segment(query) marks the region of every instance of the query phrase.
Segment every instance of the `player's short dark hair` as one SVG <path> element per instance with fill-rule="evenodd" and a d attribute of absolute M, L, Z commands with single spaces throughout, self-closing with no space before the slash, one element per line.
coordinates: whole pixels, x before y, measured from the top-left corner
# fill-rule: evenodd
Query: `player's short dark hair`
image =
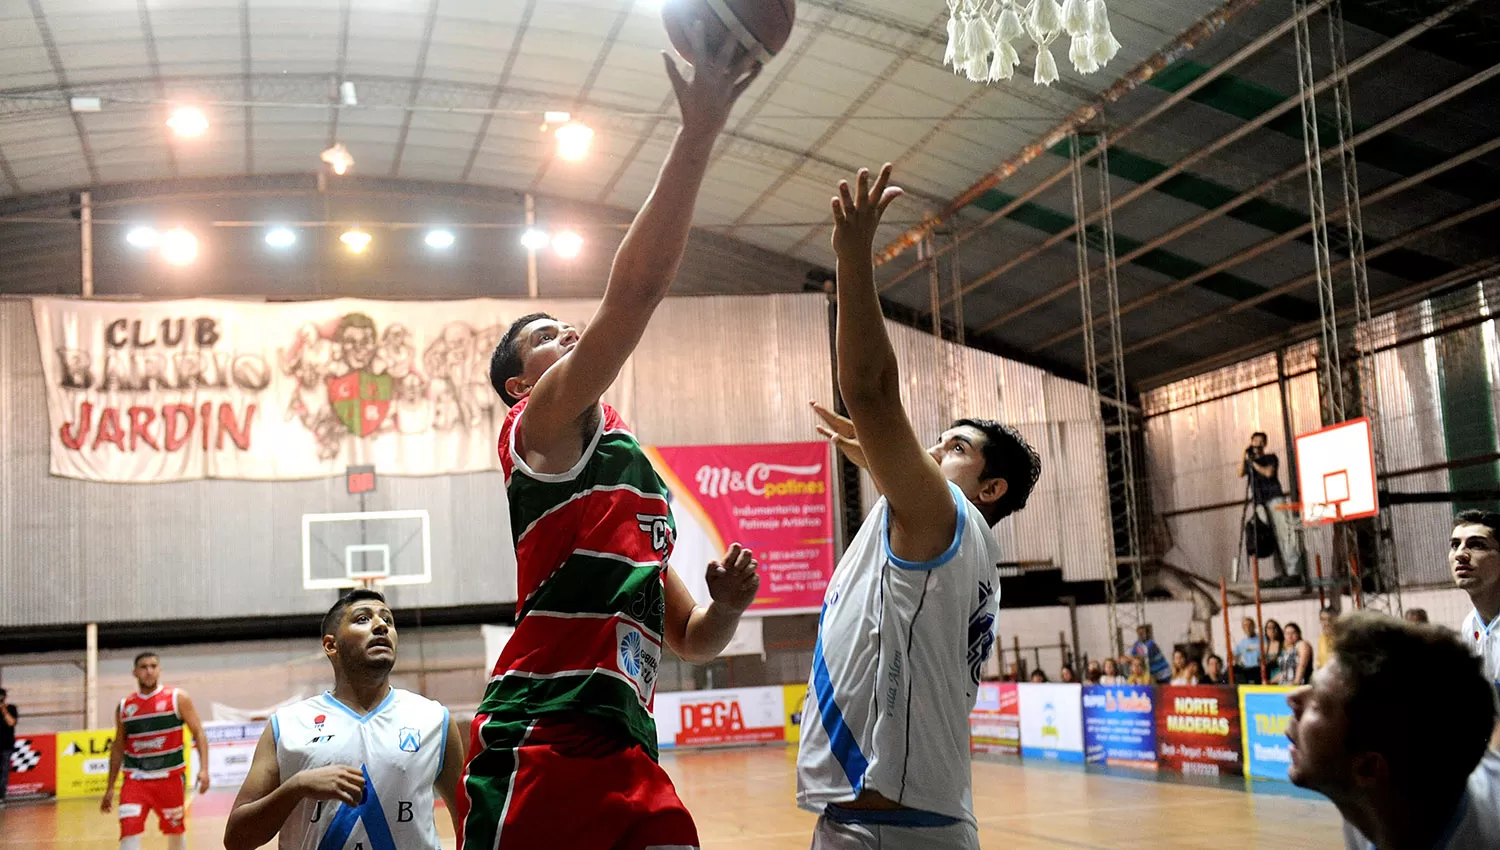
<path fill-rule="evenodd" d="M 1334 656 L 1349 682 L 1350 695 L 1345 708 L 1349 723 L 1347 745 L 1352 752 L 1376 752 L 1384 756 L 1396 781 L 1412 789 L 1430 785 L 1433 793 L 1447 794 L 1461 788 L 1484 754 L 1495 723 L 1495 692 L 1481 671 L 1481 663 L 1451 630 L 1435 625 L 1411 623 L 1374 611 L 1353 611 L 1339 618 L 1334 628 Z"/>
<path fill-rule="evenodd" d="M 144 658 L 159 658 L 158 652 L 150 651 L 142 651 L 134 659 L 132 666 L 132 668 L 137 667 Z"/>
<path fill-rule="evenodd" d="M 332 635 L 337 633 L 338 627 L 346 610 L 357 602 L 372 600 L 387 603 L 383 593 L 367 588 L 357 588 L 347 593 L 338 599 L 323 617 L 321 624 L 321 635 Z"/>
<path fill-rule="evenodd" d="M 1024 508 L 1041 474 L 1041 460 L 1035 449 L 1013 428 L 992 420 L 967 418 L 955 421 L 949 428 L 968 426 L 981 431 L 986 437 L 983 453 L 986 462 L 981 476 L 986 479 L 1003 478 L 1008 486 L 1004 495 L 987 509 L 986 519 L 991 525 Z"/>
<path fill-rule="evenodd" d="M 1500 542 L 1500 513 L 1481 510 L 1466 510 L 1457 514 L 1454 519 L 1453 527 L 1466 524 L 1479 525 L 1488 528 L 1493 538 Z"/>
<path fill-rule="evenodd" d="M 523 329 L 532 322 L 543 319 L 557 321 L 556 317 L 544 312 L 535 312 L 520 317 L 511 324 L 493 351 L 490 363 L 490 380 L 492 386 L 508 407 L 512 407 L 520 401 L 504 388 L 508 379 L 521 375 L 524 369 L 524 362 L 521 356 L 519 337 Z"/>

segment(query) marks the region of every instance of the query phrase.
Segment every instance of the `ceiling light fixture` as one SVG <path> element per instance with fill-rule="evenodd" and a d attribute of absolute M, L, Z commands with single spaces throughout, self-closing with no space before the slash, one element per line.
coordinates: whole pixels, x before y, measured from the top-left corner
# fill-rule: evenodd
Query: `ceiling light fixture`
<path fill-rule="evenodd" d="M 181 227 L 177 227 L 164 232 L 161 237 L 161 249 L 163 259 L 170 264 L 180 266 L 188 265 L 196 259 L 198 252 L 198 240 L 191 232 Z"/>
<path fill-rule="evenodd" d="M 274 228 L 267 232 L 264 238 L 266 244 L 274 248 L 282 249 L 287 248 L 295 244 L 297 238 L 295 232 L 287 228 L 282 227 Z"/>
<path fill-rule="evenodd" d="M 341 142 L 328 148 L 321 153 L 320 159 L 331 167 L 335 174 L 344 175 L 348 169 L 353 167 L 355 163 L 354 159 L 348 150 Z"/>
<path fill-rule="evenodd" d="M 183 138 L 193 138 L 201 136 L 205 133 L 209 125 L 208 120 L 202 111 L 195 107 L 179 107 L 174 110 L 166 123 L 173 131 L 176 136 Z"/>
<path fill-rule="evenodd" d="M 948 43 L 942 62 L 974 82 L 992 82 L 1011 79 L 1020 61 L 1019 51 L 1035 48 L 1034 83 L 1049 86 L 1059 79 L 1056 61 L 1052 54 L 1052 43 L 1064 35 L 1070 38 L 1068 58 L 1079 74 L 1095 73 L 1115 57 L 1121 46 L 1112 33 L 1104 0 L 1020 0 L 950 0 L 950 17 L 947 24 Z"/>
<path fill-rule="evenodd" d="M 340 237 L 340 241 L 344 243 L 353 254 L 360 254 L 364 252 L 372 240 L 372 236 L 356 227 L 345 232 Z"/>
<path fill-rule="evenodd" d="M 521 240 L 522 245 L 529 251 L 537 251 L 543 249 L 548 245 L 550 238 L 546 232 L 535 228 L 531 228 L 522 233 Z"/>
<path fill-rule="evenodd" d="M 345 81 L 341 83 L 339 90 L 341 105 L 351 107 L 357 105 L 357 97 L 354 83 L 351 81 Z"/>
<path fill-rule="evenodd" d="M 585 125 L 576 121 L 571 121 L 556 129 L 555 136 L 557 143 L 557 153 L 560 158 L 569 161 L 578 161 L 584 159 L 588 154 L 591 142 L 595 134 L 593 130 Z"/>
<path fill-rule="evenodd" d="M 154 228 L 141 226 L 131 229 L 126 236 L 127 243 L 133 247 L 140 249 L 149 250 L 157 247 L 160 243 L 160 234 Z"/>
<path fill-rule="evenodd" d="M 427 246 L 434 249 L 446 249 L 452 246 L 455 241 L 455 236 L 451 231 L 445 230 L 432 230 L 427 233 L 424 240 Z"/>
<path fill-rule="evenodd" d="M 552 246 L 557 255 L 565 259 L 572 259 L 579 256 L 583 243 L 583 238 L 574 231 L 569 230 L 560 232 L 551 238 Z"/>

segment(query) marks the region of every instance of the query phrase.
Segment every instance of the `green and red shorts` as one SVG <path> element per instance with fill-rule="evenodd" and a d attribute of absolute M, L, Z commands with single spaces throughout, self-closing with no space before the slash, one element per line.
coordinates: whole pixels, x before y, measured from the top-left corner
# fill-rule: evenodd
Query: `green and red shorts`
<path fill-rule="evenodd" d="M 459 847 L 468 850 L 694 850 L 699 847 L 695 825 L 665 771 L 638 745 L 628 741 L 603 721 L 576 714 L 504 721 L 480 713 L 471 728 L 470 757 L 461 783 Z"/>

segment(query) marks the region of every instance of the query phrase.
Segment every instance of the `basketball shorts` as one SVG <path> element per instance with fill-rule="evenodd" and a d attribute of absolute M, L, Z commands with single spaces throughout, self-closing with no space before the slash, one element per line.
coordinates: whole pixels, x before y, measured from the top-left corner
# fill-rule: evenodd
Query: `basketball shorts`
<path fill-rule="evenodd" d="M 666 773 L 640 746 L 623 740 L 602 721 L 572 716 L 505 722 L 480 713 L 471 729 L 470 757 L 461 786 L 459 847 L 468 850 L 694 850 L 699 846 L 695 825 Z"/>
<path fill-rule="evenodd" d="M 980 850 L 976 826 L 963 821 L 943 816 L 907 810 L 889 811 L 854 810 L 829 804 L 816 824 L 810 850 L 972 850 Z"/>
<path fill-rule="evenodd" d="M 134 779 L 127 776 L 121 789 L 118 805 L 121 838 L 142 834 L 145 828 L 148 813 L 155 810 L 160 831 L 167 835 L 183 834 L 185 830 L 185 787 L 183 773 L 178 773 L 168 777 L 157 779 Z"/>

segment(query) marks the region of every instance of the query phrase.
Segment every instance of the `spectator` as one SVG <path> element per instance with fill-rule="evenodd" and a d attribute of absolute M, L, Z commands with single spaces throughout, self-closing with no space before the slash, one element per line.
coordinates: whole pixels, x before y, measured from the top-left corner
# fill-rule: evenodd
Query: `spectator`
<path fill-rule="evenodd" d="M 1151 624 L 1143 624 L 1137 627 L 1138 640 L 1131 649 L 1131 655 L 1143 658 L 1154 681 L 1158 683 L 1165 683 L 1171 679 L 1171 667 L 1153 638 L 1153 630 Z"/>
<path fill-rule="evenodd" d="M 1203 684 L 1228 684 L 1227 672 L 1222 658 L 1216 654 L 1210 654 L 1205 661 L 1205 674 L 1201 682 Z"/>
<path fill-rule="evenodd" d="M 1264 629 L 1264 657 L 1266 664 L 1266 683 L 1274 683 L 1279 681 L 1280 672 L 1280 657 L 1284 649 L 1284 633 L 1279 623 L 1275 619 L 1265 620 Z"/>
<path fill-rule="evenodd" d="M 1405 618 L 1408 623 L 1415 624 L 1429 624 L 1429 618 L 1425 609 L 1419 608 L 1414 608 L 1405 612 Z"/>
<path fill-rule="evenodd" d="M 1338 613 L 1330 606 L 1322 609 L 1319 614 L 1320 631 L 1317 649 L 1316 664 L 1318 668 L 1327 664 L 1332 657 L 1333 634 L 1333 626 Z"/>
<path fill-rule="evenodd" d="M 1002 679 L 1005 682 L 1019 682 L 1021 679 L 1018 664 L 1015 662 L 1009 662 L 1006 667 L 1006 671 Z"/>
<path fill-rule="evenodd" d="M 1097 685 L 1101 683 L 1102 673 L 1101 665 L 1096 661 L 1090 661 L 1087 666 L 1086 671 L 1086 678 L 1089 683 Z"/>
<path fill-rule="evenodd" d="M 1169 681 L 1173 685 L 1184 684 L 1192 684 L 1183 680 L 1186 674 L 1188 663 L 1186 653 L 1180 649 L 1174 649 L 1172 656 Z"/>
<path fill-rule="evenodd" d="M 1126 677 L 1120 674 L 1118 663 L 1113 659 L 1105 659 L 1102 665 L 1102 674 L 1098 683 L 1105 685 L 1118 685 L 1126 683 Z"/>
<path fill-rule="evenodd" d="M 1276 542 L 1276 577 L 1262 581 L 1265 586 L 1292 586 L 1302 583 L 1302 550 L 1299 529 L 1291 511 L 1283 510 L 1286 500 L 1278 478 L 1279 460 L 1275 454 L 1266 452 L 1267 436 L 1264 432 L 1255 432 L 1250 439 L 1250 444 L 1245 450 L 1239 472 L 1240 477 L 1250 476 L 1249 493 L 1253 508 L 1253 523 L 1271 529 Z M 1259 548 L 1252 542 L 1251 548 Z"/>
<path fill-rule="evenodd" d="M 1127 684 L 1134 685 L 1150 685 L 1155 684 L 1155 680 L 1148 672 L 1143 659 L 1139 657 L 1133 657 L 1130 661 L 1130 675 L 1127 680 Z"/>
<path fill-rule="evenodd" d="M 1060 683 L 1077 683 L 1077 677 L 1074 668 L 1068 664 L 1063 664 L 1060 670 Z"/>
<path fill-rule="evenodd" d="M 15 706 L 8 703 L 8 692 L 0 687 L 0 808 L 5 807 L 10 766 L 11 755 L 14 748 L 15 734 L 19 713 Z"/>
<path fill-rule="evenodd" d="M 1261 683 L 1260 672 L 1261 641 L 1257 634 L 1256 620 L 1248 616 L 1242 619 L 1242 626 L 1245 636 L 1236 644 L 1232 654 L 1232 659 L 1236 668 L 1238 680 L 1242 683 L 1257 684 Z"/>
<path fill-rule="evenodd" d="M 1300 626 L 1290 621 L 1285 628 L 1285 648 L 1279 657 L 1279 683 L 1285 685 L 1304 685 L 1309 683 L 1314 666 L 1313 650 L 1310 644 L 1302 638 Z"/>
<path fill-rule="evenodd" d="M 1030 681 L 1033 683 L 1046 683 L 1049 681 L 1043 670 L 1038 668 L 1031 672 L 1030 677 Z"/>
<path fill-rule="evenodd" d="M 1287 729 L 1293 755 L 1287 776 L 1296 785 L 1318 791 L 1331 799 L 1344 819 L 1344 846 L 1350 850 L 1444 847 L 1456 849 L 1500 847 L 1500 754 L 1485 748 L 1495 719 L 1494 696 L 1477 660 L 1448 630 L 1428 625 L 1413 625 L 1373 612 L 1357 610 L 1338 619 L 1332 660 L 1313 677 L 1313 683 L 1288 696 L 1293 715 Z"/>

